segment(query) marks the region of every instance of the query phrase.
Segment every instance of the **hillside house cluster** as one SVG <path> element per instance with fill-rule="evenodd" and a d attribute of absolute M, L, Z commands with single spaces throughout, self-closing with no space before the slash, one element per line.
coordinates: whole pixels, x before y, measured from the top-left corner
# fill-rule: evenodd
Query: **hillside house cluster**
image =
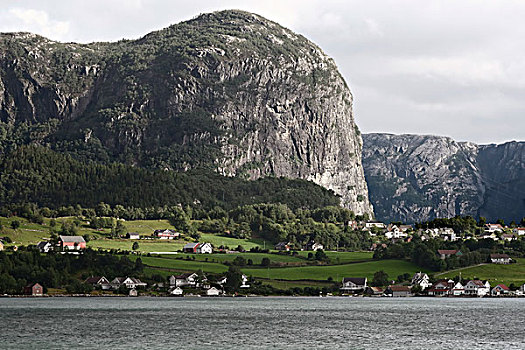
<path fill-rule="evenodd" d="M 169 240 L 177 239 L 180 237 L 180 233 L 174 230 L 168 229 L 164 229 L 162 230 L 155 230 L 153 234 L 153 237 L 160 239 Z"/>
<path fill-rule="evenodd" d="M 216 296 L 224 294 L 224 287 L 227 282 L 227 276 L 221 276 L 214 282 L 209 281 L 205 275 L 200 276 L 196 273 L 186 273 L 178 275 L 173 275 L 169 277 L 169 295 L 180 296 L 184 295 L 185 289 L 200 289 L 206 296 Z M 248 277 L 243 274 L 242 277 L 242 283 L 240 288 L 249 288 Z"/>
<path fill-rule="evenodd" d="M 299 245 L 289 242 L 280 242 L 278 243 L 274 246 L 275 250 L 282 251 L 298 250 L 303 251 L 311 251 L 324 250 L 324 245 L 318 242 L 314 241 L 309 241 L 305 246 Z"/>
<path fill-rule="evenodd" d="M 82 236 L 71 236 L 59 235 L 58 242 L 55 247 L 50 241 L 42 241 L 36 244 L 36 248 L 42 253 L 48 253 L 57 249 L 60 251 L 75 254 L 79 254 L 83 250 L 87 248 L 87 244 L 85 240 Z"/>

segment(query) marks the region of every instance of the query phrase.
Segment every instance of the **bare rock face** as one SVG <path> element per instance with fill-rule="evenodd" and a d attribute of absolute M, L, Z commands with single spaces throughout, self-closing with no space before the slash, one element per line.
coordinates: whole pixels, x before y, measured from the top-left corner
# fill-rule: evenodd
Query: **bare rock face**
<path fill-rule="evenodd" d="M 352 96 L 333 60 L 307 39 L 257 15 L 238 11 L 224 11 L 205 15 L 147 35 L 139 40 L 84 45 L 56 43 L 30 34 L 6 34 L 0 36 L 0 117 L 3 129 L 18 130 L 23 123 L 28 135 L 25 142 L 37 142 L 82 158 L 99 161 L 117 161 L 138 166 L 182 171 L 194 168 L 208 168 L 228 176 L 241 176 L 252 179 L 264 176 L 278 176 L 307 179 L 332 190 L 342 198 L 342 204 L 359 214 L 372 213 L 361 160 L 362 140 L 352 114 Z"/>
<path fill-rule="evenodd" d="M 498 146 L 494 145 L 479 146 L 472 143 L 458 142 L 446 137 L 415 135 L 368 134 L 364 136 L 363 162 L 372 202 L 376 210 L 377 217 L 386 221 L 397 221 L 418 222 L 440 217 L 452 217 L 458 215 L 484 216 L 491 220 L 502 218 L 509 220 L 519 220 L 525 213 L 525 192 L 520 188 L 525 180 L 525 143 L 513 142 Z"/>

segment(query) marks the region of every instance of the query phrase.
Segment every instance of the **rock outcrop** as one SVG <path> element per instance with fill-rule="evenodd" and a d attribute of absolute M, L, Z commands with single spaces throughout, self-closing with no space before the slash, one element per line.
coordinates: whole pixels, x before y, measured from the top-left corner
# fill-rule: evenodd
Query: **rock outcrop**
<path fill-rule="evenodd" d="M 89 44 L 59 43 L 28 33 L 1 34 L 0 39 L 0 128 L 11 136 L 10 143 L 38 143 L 83 159 L 103 162 L 114 161 L 144 167 L 181 171 L 200 167 L 211 168 L 224 175 L 255 179 L 266 175 L 307 179 L 335 191 L 342 199 L 342 204 L 359 214 L 371 212 L 361 159 L 362 140 L 352 114 L 352 96 L 333 60 L 307 39 L 257 15 L 239 11 L 223 11 L 204 15 L 147 35 L 139 40 Z"/>
<path fill-rule="evenodd" d="M 412 135 L 364 134 L 363 163 L 372 201 L 378 218 L 387 221 L 419 222 L 439 217 L 452 217 L 458 215 L 484 216 L 493 221 L 501 217 L 508 221 L 521 219 L 525 214 L 525 142 L 512 142 L 501 145 L 487 145 L 479 146 L 473 143 L 457 142 L 447 137 Z"/>

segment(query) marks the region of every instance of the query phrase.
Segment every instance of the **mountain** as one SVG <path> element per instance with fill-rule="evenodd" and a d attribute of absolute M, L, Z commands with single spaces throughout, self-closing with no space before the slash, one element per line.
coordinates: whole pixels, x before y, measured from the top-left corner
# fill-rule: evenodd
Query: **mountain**
<path fill-rule="evenodd" d="M 387 221 L 421 222 L 438 217 L 449 217 L 460 215 L 483 216 L 492 221 L 502 218 L 507 222 L 520 219 L 525 216 L 525 142 L 511 142 L 500 145 L 478 145 L 467 142 L 457 142 L 448 137 L 413 135 L 364 134 L 363 164 L 372 202 L 378 218 Z"/>
<path fill-rule="evenodd" d="M 0 152 L 6 152 L 22 145 L 40 145 L 61 153 L 66 153 L 83 162 L 120 163 L 130 166 L 173 171 L 207 169 L 226 176 L 235 176 L 252 180 L 267 176 L 307 179 L 332 190 L 341 197 L 341 203 L 358 214 L 371 212 L 361 159 L 362 140 L 352 114 L 352 95 L 335 64 L 321 49 L 300 35 L 257 15 L 240 11 L 224 11 L 203 15 L 149 34 L 137 40 L 90 44 L 60 43 L 29 33 L 0 34 Z"/>

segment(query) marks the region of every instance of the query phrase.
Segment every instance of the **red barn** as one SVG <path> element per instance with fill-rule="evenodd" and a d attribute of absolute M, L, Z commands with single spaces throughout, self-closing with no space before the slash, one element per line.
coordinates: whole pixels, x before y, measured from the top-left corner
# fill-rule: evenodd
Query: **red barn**
<path fill-rule="evenodd" d="M 60 247 L 64 250 L 78 250 L 85 249 L 86 247 L 86 242 L 82 236 L 60 236 L 59 239 L 59 243 Z"/>
<path fill-rule="evenodd" d="M 43 296 L 44 292 L 43 287 L 38 283 L 28 284 L 24 289 L 24 294 L 26 295 L 39 296 Z"/>

